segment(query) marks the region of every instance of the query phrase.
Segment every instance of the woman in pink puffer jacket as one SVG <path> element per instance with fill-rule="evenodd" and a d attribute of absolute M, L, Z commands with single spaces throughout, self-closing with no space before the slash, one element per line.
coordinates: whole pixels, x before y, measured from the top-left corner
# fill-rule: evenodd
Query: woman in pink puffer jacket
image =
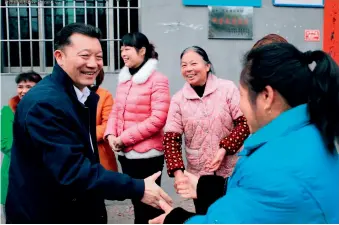
<path fill-rule="evenodd" d="M 134 178 L 143 179 L 163 169 L 164 162 L 163 147 L 162 143 L 163 139 L 163 128 L 165 124 L 169 107 L 170 101 L 169 83 L 167 77 L 156 70 L 157 62 L 157 54 L 154 50 L 154 46 L 150 44 L 146 36 L 139 32 L 126 34 L 122 39 L 121 56 L 125 64 L 119 75 L 119 82 L 116 93 L 114 105 L 108 121 L 105 136 L 113 150 L 118 152 L 118 159 L 121 164 L 123 172 Z M 162 213 L 162 211 L 142 203 L 138 200 L 131 200 L 134 206 L 135 218 L 135 223 L 147 224 L 149 219 L 156 217 Z M 161 180 L 161 175 L 155 182 L 160 186 Z"/>

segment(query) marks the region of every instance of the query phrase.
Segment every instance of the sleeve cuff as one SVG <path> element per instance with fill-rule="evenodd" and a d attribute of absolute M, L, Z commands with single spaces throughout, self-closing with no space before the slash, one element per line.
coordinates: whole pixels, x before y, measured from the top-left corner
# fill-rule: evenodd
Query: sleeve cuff
<path fill-rule="evenodd" d="M 106 141 L 108 140 L 108 136 L 112 134 L 108 133 L 103 136 L 103 140 Z"/>
<path fill-rule="evenodd" d="M 131 139 L 129 139 L 128 134 L 129 133 L 126 133 L 125 131 L 121 133 L 120 136 L 121 141 L 125 147 L 127 147 L 132 144 L 134 143 L 130 143 L 131 141 Z"/>
<path fill-rule="evenodd" d="M 184 172 L 185 168 L 184 167 L 182 168 L 177 168 L 173 169 L 170 171 L 168 171 L 169 178 L 170 177 L 174 177 L 174 175 L 175 171 L 180 170 L 183 172 Z"/>
<path fill-rule="evenodd" d="M 225 194 L 227 185 L 227 178 L 225 179 L 224 177 L 212 175 L 204 175 L 206 176 L 201 176 L 198 181 L 197 188 L 197 199 L 199 200 L 199 204 L 204 212 L 207 212 L 207 210 L 214 202 Z"/>
<path fill-rule="evenodd" d="M 187 211 L 182 208 L 178 207 L 179 208 L 174 208 L 166 217 L 164 221 L 164 224 L 182 224 L 186 221 L 191 217 L 195 215 L 196 214 Z"/>
<path fill-rule="evenodd" d="M 243 116 L 241 116 L 232 122 L 234 122 L 234 127 L 229 135 L 220 141 L 219 146 L 220 148 L 224 148 L 226 151 L 226 155 L 233 155 L 239 152 L 245 140 L 249 135 L 250 133 L 246 118 Z"/>
<path fill-rule="evenodd" d="M 106 130 L 104 133 L 104 137 L 103 135 L 104 139 L 107 139 L 107 136 L 113 134 L 113 132 Z"/>
<path fill-rule="evenodd" d="M 134 189 L 133 193 L 131 197 L 131 199 L 140 200 L 143 198 L 145 190 L 145 184 L 143 179 L 134 179 Z"/>

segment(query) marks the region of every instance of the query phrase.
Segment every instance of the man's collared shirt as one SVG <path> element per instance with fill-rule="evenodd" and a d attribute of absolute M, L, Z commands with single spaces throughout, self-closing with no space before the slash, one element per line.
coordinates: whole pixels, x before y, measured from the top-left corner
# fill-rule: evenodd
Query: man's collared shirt
<path fill-rule="evenodd" d="M 84 91 L 80 91 L 76 86 L 73 86 L 76 93 L 77 97 L 80 103 L 81 102 L 83 104 L 85 103 L 87 99 L 90 94 L 90 90 L 86 87 L 82 90 Z"/>

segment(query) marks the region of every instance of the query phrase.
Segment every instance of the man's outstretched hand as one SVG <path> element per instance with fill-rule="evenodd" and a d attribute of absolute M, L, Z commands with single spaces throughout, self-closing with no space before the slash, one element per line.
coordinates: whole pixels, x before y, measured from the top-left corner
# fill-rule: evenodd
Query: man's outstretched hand
<path fill-rule="evenodd" d="M 144 179 L 145 185 L 145 189 L 143 198 L 140 201 L 144 203 L 152 206 L 159 209 L 161 208 L 160 202 L 162 201 L 163 202 L 170 206 L 172 205 L 172 200 L 169 195 L 158 186 L 155 181 L 161 175 L 161 171 L 158 172 Z"/>

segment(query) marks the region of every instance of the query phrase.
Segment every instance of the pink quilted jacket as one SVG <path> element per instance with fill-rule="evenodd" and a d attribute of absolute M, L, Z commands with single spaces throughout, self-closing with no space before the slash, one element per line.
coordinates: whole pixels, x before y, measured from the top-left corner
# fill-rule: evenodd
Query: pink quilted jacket
<path fill-rule="evenodd" d="M 187 82 L 184 86 L 183 89 L 176 93 L 172 98 L 168 116 L 165 128 L 165 132 L 176 132 L 184 135 L 185 141 L 185 146 L 187 162 L 187 170 L 196 175 L 201 175 L 214 174 L 203 170 L 206 163 L 212 160 L 216 152 L 219 148 L 219 144 L 221 139 L 229 135 L 233 127 L 233 120 L 243 115 L 239 108 L 239 102 L 240 98 L 238 89 L 232 81 L 222 79 L 210 74 L 207 81 L 204 94 L 202 98 L 199 97 L 191 86 Z M 226 156 L 216 173 L 221 176 L 225 177 L 230 176 L 237 160 L 236 155 Z"/>
<path fill-rule="evenodd" d="M 168 79 L 162 74 L 155 70 L 158 61 L 154 59 L 149 59 L 141 69 L 137 73 L 132 76 L 129 72 L 128 68 L 124 66 L 119 75 L 119 82 L 116 93 L 115 99 L 115 103 L 109 117 L 106 130 L 104 135 L 112 134 L 117 137 L 120 136 L 122 141 L 126 147 L 123 152 L 128 152 L 133 150 L 139 153 L 144 153 L 152 149 L 162 151 L 163 128 L 165 124 L 170 102 L 170 96 Z"/>

